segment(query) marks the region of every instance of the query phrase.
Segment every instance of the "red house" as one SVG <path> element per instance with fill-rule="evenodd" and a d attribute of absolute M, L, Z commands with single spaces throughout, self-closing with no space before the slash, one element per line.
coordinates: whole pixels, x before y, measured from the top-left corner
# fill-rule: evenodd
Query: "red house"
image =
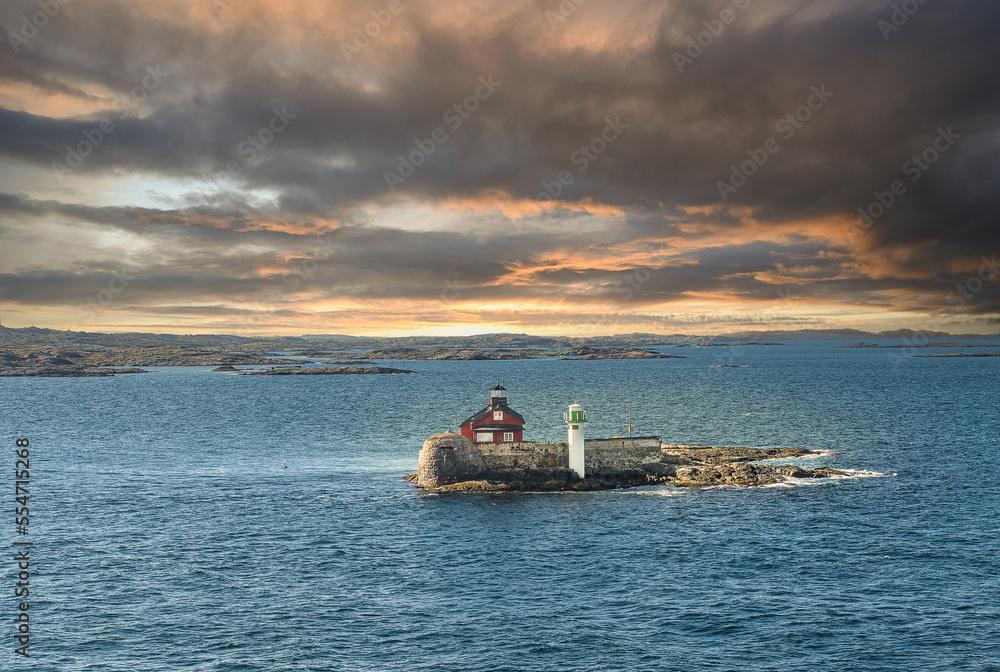
<path fill-rule="evenodd" d="M 472 416 L 461 423 L 460 428 L 461 434 L 475 443 L 506 443 L 522 441 L 524 420 L 522 416 L 508 407 L 505 390 L 499 383 L 491 389 L 487 407 Z"/>

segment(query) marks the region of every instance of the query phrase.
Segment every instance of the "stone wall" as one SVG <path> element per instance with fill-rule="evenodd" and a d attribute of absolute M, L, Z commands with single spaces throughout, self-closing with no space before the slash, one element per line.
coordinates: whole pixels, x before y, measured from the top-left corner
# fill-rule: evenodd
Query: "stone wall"
<path fill-rule="evenodd" d="M 429 437 L 420 452 L 417 483 L 426 486 L 435 486 L 476 479 L 509 480 L 524 478 L 569 478 L 567 442 L 473 443 L 460 435 L 449 432 Z M 641 471 L 645 464 L 659 461 L 662 457 L 660 437 L 636 437 L 632 438 L 590 439 L 585 440 L 585 471 L 587 476 Z"/>
<path fill-rule="evenodd" d="M 499 472 L 515 470 L 539 470 L 568 468 L 568 448 L 566 442 L 522 442 L 520 443 L 486 443 L 476 444 L 476 448 L 480 451 L 484 465 L 487 471 Z"/>
<path fill-rule="evenodd" d="M 660 437 L 629 437 L 631 438 L 585 439 L 585 471 L 587 475 L 594 473 L 606 473 L 610 471 L 625 471 L 641 469 L 644 464 L 658 461 L 662 458 Z"/>

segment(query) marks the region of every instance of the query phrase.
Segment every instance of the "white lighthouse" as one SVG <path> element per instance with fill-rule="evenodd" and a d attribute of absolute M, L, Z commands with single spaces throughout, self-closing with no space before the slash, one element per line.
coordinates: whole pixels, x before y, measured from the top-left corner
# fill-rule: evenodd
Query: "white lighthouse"
<path fill-rule="evenodd" d="M 583 424 L 587 422 L 587 413 L 579 403 L 575 403 L 569 406 L 568 412 L 564 413 L 564 420 L 568 425 L 568 463 L 569 469 L 575 471 L 582 479 L 585 475 L 585 444 Z"/>

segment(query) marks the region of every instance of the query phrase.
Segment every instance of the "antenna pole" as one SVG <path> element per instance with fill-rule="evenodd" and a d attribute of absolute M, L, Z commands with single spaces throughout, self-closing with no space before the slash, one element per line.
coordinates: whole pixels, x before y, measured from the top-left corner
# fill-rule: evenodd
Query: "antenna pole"
<path fill-rule="evenodd" d="M 631 399 L 630 388 L 628 391 L 628 435 L 631 439 L 632 434 L 631 417 Z"/>

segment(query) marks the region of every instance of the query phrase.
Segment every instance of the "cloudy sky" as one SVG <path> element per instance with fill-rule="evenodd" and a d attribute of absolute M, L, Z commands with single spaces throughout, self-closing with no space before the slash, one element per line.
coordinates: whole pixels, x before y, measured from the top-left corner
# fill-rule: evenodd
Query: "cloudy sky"
<path fill-rule="evenodd" d="M 928 329 L 996 333 L 1000 317 L 1000 100 L 1000 3 L 984 0 L 510 0 L 322 0 L 274 3 L 243 0 L 128 2 L 113 0 L 14 0 L 0 8 L 5 43 L 0 54 L 0 322 L 85 330 L 252 333 L 458 334 L 503 331 L 574 335 L 632 332 L 695 333 L 794 328 Z"/>

